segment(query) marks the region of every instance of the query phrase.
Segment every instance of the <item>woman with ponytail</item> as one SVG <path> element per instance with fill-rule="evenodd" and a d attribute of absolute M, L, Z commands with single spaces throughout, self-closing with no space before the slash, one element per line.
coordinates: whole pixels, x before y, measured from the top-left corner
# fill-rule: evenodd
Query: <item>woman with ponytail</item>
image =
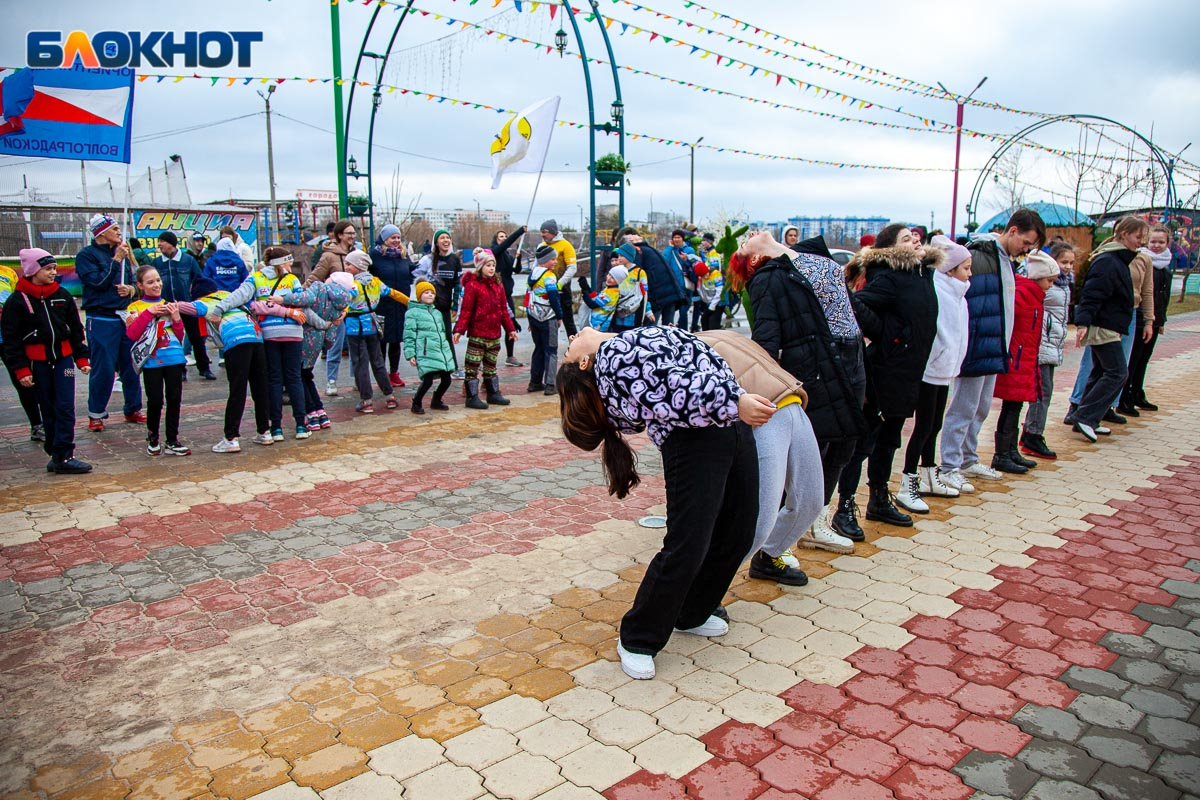
<path fill-rule="evenodd" d="M 654 678 L 654 656 L 664 647 L 674 630 L 704 636 L 720 636 L 728 631 L 728 624 L 714 614 L 754 538 L 758 507 L 758 464 L 754 437 L 748 426 L 767 423 L 776 409 L 768 400 L 741 389 L 727 363 L 712 349 L 695 337 L 672 327 L 654 327 L 613 334 L 586 328 L 573 337 L 556 378 L 564 436 L 574 445 L 589 452 L 601 446 L 609 493 L 623 499 L 639 482 L 634 454 L 623 435 L 646 431 L 662 454 L 667 505 L 667 530 L 661 551 L 651 560 L 632 607 L 622 620 L 618 650 L 623 670 L 634 679 Z"/>

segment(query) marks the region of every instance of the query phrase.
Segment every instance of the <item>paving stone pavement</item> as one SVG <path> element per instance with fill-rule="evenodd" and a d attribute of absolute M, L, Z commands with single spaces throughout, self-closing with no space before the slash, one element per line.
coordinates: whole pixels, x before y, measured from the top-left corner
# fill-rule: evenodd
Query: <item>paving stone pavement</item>
<path fill-rule="evenodd" d="M 646 482 L 621 504 L 606 497 L 597 460 L 562 442 L 552 399 L 519 395 L 520 370 L 505 371 L 515 402 L 509 409 L 422 419 L 397 413 L 354 419 L 346 397 L 327 403 L 339 425 L 310 439 L 221 458 L 204 452 L 161 466 L 140 454 L 140 430 L 119 424 L 87 441 L 98 472 L 79 481 L 46 480 L 12 410 L 2 413 L 0 527 L 0 792 L 6 798 L 611 798 L 1127 798 L 1200 797 L 1200 535 L 1200 435 L 1191 424 L 1200 408 L 1200 324 L 1180 320 L 1151 366 L 1153 393 L 1164 406 L 1090 448 L 1056 425 L 1048 434 L 1061 459 L 934 509 L 908 531 L 868 525 L 868 540 L 851 556 L 801 551 L 811 583 L 797 590 L 738 577 L 726 601 L 735 624 L 721 640 L 677 635 L 659 657 L 656 681 L 630 682 L 615 663 L 615 631 L 661 534 L 635 526 L 638 516 L 663 510 L 659 461 L 644 437 L 635 441 Z M 220 386 L 189 383 L 183 426 L 196 444 L 219 434 Z"/>

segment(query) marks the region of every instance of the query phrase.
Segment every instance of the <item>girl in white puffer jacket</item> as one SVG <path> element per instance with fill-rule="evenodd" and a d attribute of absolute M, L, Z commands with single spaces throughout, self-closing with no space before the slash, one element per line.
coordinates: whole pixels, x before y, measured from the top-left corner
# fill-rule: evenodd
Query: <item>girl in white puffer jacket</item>
<path fill-rule="evenodd" d="M 1060 278 L 1045 292 L 1042 332 L 1039 353 L 1040 400 L 1029 404 L 1019 444 L 1022 452 L 1038 458 L 1055 459 L 1057 454 L 1048 447 L 1043 436 L 1053 390 L 1055 369 L 1062 365 L 1064 357 L 1063 350 L 1067 334 L 1070 287 L 1073 278 L 1076 255 L 1074 248 L 1068 243 L 1058 242 L 1050 249 L 1050 256 L 1058 265 L 1061 271 Z"/>

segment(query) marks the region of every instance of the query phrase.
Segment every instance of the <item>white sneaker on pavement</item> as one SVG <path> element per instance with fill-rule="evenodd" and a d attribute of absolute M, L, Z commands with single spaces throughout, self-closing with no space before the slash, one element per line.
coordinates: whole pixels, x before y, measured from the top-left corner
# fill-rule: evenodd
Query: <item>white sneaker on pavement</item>
<path fill-rule="evenodd" d="M 655 669 L 653 657 L 629 652 L 618 641 L 617 650 L 623 671 L 631 678 L 638 680 L 647 680 L 655 677 Z"/>
<path fill-rule="evenodd" d="M 919 491 L 919 476 L 915 473 L 903 473 L 900 490 L 895 496 L 895 503 L 905 509 L 915 513 L 928 513 L 930 507 L 921 497 Z"/>
<path fill-rule="evenodd" d="M 260 434 L 256 434 L 252 439 L 253 443 L 265 446 L 269 446 L 274 444 L 274 438 L 270 432 L 265 432 Z"/>
<path fill-rule="evenodd" d="M 821 511 L 811 528 L 802 535 L 798 542 L 799 546 L 812 549 L 821 549 L 842 554 L 848 554 L 853 553 L 854 547 L 853 541 L 837 533 L 829 524 L 830 509 L 827 505 Z"/>
<path fill-rule="evenodd" d="M 710 616 L 705 622 L 700 625 L 690 629 L 674 629 L 678 632 L 686 633 L 699 636 L 712 637 L 717 637 L 722 636 L 728 633 L 729 627 L 728 623 L 716 616 Z"/>
<path fill-rule="evenodd" d="M 976 491 L 974 485 L 957 469 L 952 469 L 940 473 L 940 478 L 945 485 L 963 494 L 970 494 Z"/>
<path fill-rule="evenodd" d="M 926 496 L 955 497 L 959 496 L 959 490 L 945 483 L 939 466 L 920 467 L 918 473 L 920 481 L 919 491 L 921 495 Z"/>
<path fill-rule="evenodd" d="M 327 382 L 326 392 L 325 392 L 326 396 L 333 397 L 338 396 L 338 387 L 336 381 L 331 380 Z"/>
<path fill-rule="evenodd" d="M 230 440 L 223 439 L 211 448 L 213 453 L 232 453 L 241 452 L 240 444 L 237 438 Z"/>
<path fill-rule="evenodd" d="M 1002 476 L 999 472 L 977 461 L 976 463 L 961 470 L 961 473 L 968 478 L 977 478 L 985 480 L 1001 480 Z"/>

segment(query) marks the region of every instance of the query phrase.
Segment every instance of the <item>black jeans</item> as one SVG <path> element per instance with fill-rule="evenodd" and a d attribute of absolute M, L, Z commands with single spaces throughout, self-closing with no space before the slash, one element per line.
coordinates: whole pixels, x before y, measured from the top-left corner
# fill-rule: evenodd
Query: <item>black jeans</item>
<path fill-rule="evenodd" d="M 901 444 L 901 435 L 906 417 L 882 417 L 871 399 L 864 408 L 867 425 L 867 433 L 858 443 L 854 453 L 842 471 L 838 487 L 840 498 L 852 498 L 860 485 L 863 462 L 867 462 L 868 485 L 873 489 L 882 489 L 887 487 L 891 476 L 895 454 Z"/>
<path fill-rule="evenodd" d="M 1103 345 L 1095 345 L 1091 347 L 1093 366 L 1075 415 L 1076 420 L 1093 428 L 1098 425 L 1106 412 L 1117 399 L 1125 384 L 1128 376 L 1128 365 L 1121 342 L 1119 340 Z"/>
<path fill-rule="evenodd" d="M 452 380 L 450 373 L 443 370 L 439 370 L 428 373 L 422 377 L 420 385 L 412 401 L 413 408 L 419 408 L 425 395 L 431 387 L 435 379 L 440 380 L 431 400 L 435 403 L 440 403 Z"/>
<path fill-rule="evenodd" d="M 320 411 L 324 411 L 324 405 L 316 385 L 315 379 L 314 368 L 301 367 L 301 380 L 304 390 L 306 414 L 310 414 Z"/>
<path fill-rule="evenodd" d="M 1002 455 L 1016 448 L 1018 441 L 1018 434 L 1020 426 L 1020 417 L 1023 406 L 1023 401 L 1016 401 L 1004 400 L 1001 405 L 1001 409 L 997 419 L 997 426 L 995 436 L 995 452 L 997 456 Z"/>
<path fill-rule="evenodd" d="M 1134 329 L 1132 346 L 1129 362 L 1129 376 L 1121 400 L 1123 405 L 1131 405 L 1136 402 L 1145 400 L 1144 383 L 1148 366 L 1154 351 L 1159 334 L 1159 330 L 1156 326 L 1150 342 L 1144 342 L 1141 336 L 1144 324 L 1144 318 L 1139 311 L 1137 324 Z"/>
<path fill-rule="evenodd" d="M 455 369 L 458 370 L 458 363 L 453 340 L 453 328 L 451 320 L 451 309 L 438 309 L 442 316 L 447 341 L 454 360 Z"/>
<path fill-rule="evenodd" d="M 166 441 L 173 444 L 178 442 L 179 424 L 185 366 L 181 364 L 162 367 L 144 368 L 142 374 L 145 387 L 148 441 L 154 443 L 159 442 L 159 433 L 165 398 L 166 412 L 165 417 Z"/>
<path fill-rule="evenodd" d="M 729 427 L 675 428 L 661 447 L 667 503 L 667 530 L 661 550 L 652 558 L 629 612 L 622 619 L 619 639 L 627 651 L 654 656 L 665 646 L 674 628 L 687 629 L 701 625 L 719 605 L 753 540 L 758 513 L 758 480 L 757 451 L 752 430 L 740 421 Z"/>
<path fill-rule="evenodd" d="M 563 325 L 565 333 L 569 337 L 577 334 L 577 328 L 575 320 L 575 314 L 572 289 L 570 281 L 565 281 L 560 283 L 559 288 L 560 299 L 564 312 Z"/>
<path fill-rule="evenodd" d="M 206 336 L 201 335 L 200 328 L 200 321 L 198 317 L 187 315 L 182 315 L 182 322 L 185 329 L 186 337 L 190 343 L 198 372 L 203 373 L 209 371 L 211 367 L 211 362 L 205 348 Z"/>
<path fill-rule="evenodd" d="M 264 345 L 259 342 L 247 342 L 225 351 L 225 370 L 229 386 L 224 418 L 224 438 L 230 440 L 240 437 L 240 426 L 244 413 L 248 386 L 253 400 L 257 434 L 270 432 L 268 371 Z"/>
<path fill-rule="evenodd" d="M 272 428 L 282 428 L 283 388 L 287 388 L 291 404 L 293 418 L 297 427 L 305 425 L 306 418 L 305 394 L 301 379 L 302 341 L 265 341 L 264 345 L 267 365 L 269 390 L 269 419 Z"/>
<path fill-rule="evenodd" d="M 948 397 L 949 386 L 934 385 L 923 382 L 921 384 L 915 416 L 914 428 L 906 448 L 904 472 L 908 474 L 916 473 L 918 467 L 934 467 L 937 462 L 936 441 L 941 429 Z"/>

